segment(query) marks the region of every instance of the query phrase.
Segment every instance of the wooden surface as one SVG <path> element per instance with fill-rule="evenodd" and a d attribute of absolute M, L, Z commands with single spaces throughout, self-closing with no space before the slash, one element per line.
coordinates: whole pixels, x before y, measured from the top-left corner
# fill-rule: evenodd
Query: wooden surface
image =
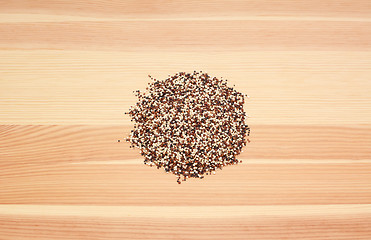
<path fill-rule="evenodd" d="M 371 239 L 371 2 L 367 0 L 261 1 L 224 0 L 210 1 L 57 1 L 14 1 L 0 1 L 0 239 L 259 239 Z M 211 75 L 226 78 L 240 91 L 251 96 L 245 106 L 251 131 L 250 142 L 240 156 L 242 164 L 225 168 L 202 180 L 192 179 L 178 185 L 174 176 L 144 165 L 139 154 L 123 141 L 130 130 L 131 122 L 123 113 L 136 102 L 132 91 L 146 88 L 148 74 L 160 79 L 177 71 L 205 70 Z"/>

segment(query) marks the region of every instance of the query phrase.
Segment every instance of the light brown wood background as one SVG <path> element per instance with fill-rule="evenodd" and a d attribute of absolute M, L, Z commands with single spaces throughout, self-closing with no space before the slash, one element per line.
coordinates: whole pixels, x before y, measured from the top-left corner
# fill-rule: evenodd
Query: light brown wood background
<path fill-rule="evenodd" d="M 371 239 L 371 2 L 367 0 L 292 0 L 147 1 L 143 0 L 111 1 L 64 1 L 54 0 L 23 1 L 0 1 L 0 239 L 262 239 Z M 130 130 L 131 122 L 123 113 L 136 102 L 132 91 L 146 88 L 148 74 L 160 79 L 177 71 L 203 70 L 214 76 L 227 78 L 238 90 L 251 96 L 246 105 L 251 130 L 251 140 L 240 157 L 244 161 L 242 165 L 228 167 L 202 180 L 192 179 L 178 186 L 175 176 L 143 165 L 141 157 L 124 142 L 116 142 L 124 139 Z"/>

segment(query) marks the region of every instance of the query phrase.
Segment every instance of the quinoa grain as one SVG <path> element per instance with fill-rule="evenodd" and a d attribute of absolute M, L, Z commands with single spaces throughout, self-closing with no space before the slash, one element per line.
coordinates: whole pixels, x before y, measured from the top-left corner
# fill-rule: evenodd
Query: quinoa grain
<path fill-rule="evenodd" d="M 249 140 L 244 138 L 250 134 L 250 128 L 245 123 L 246 115 L 243 108 L 246 96 L 227 86 L 227 81 L 210 76 L 206 73 L 193 71 L 193 73 L 180 72 L 163 80 L 157 80 L 149 75 L 152 81 L 144 94 L 140 90 L 134 91 L 139 100 L 128 112 L 135 124 L 127 140 L 131 143 L 131 147 L 139 148 L 142 156 L 144 156 L 144 164 L 164 169 L 167 173 L 171 172 L 177 176 L 177 182 L 180 183 L 190 177 L 204 179 L 204 175 L 215 174 L 215 169 L 220 169 L 224 166 L 238 164 L 236 157 Z"/>

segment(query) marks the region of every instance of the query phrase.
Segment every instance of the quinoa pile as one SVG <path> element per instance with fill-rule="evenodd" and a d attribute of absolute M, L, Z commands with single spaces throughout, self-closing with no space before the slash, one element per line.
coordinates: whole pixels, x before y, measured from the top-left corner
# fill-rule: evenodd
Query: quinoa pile
<path fill-rule="evenodd" d="M 138 101 L 135 106 L 131 107 L 128 113 L 135 123 L 127 140 L 131 143 L 131 147 L 139 148 L 145 164 L 162 168 L 167 172 L 174 173 L 178 178 L 176 182 L 180 183 L 190 177 L 201 178 L 209 174 L 214 173 L 217 168 L 222 170 L 223 166 L 236 164 L 240 162 L 235 158 L 246 144 L 246 136 L 249 136 L 250 129 L 245 123 L 246 115 L 243 108 L 244 101 L 244 95 L 227 86 L 227 81 L 210 76 L 206 73 L 193 71 L 193 73 L 180 72 L 164 80 L 157 80 L 149 76 L 152 81 L 144 94 L 140 90 L 135 91 Z"/>

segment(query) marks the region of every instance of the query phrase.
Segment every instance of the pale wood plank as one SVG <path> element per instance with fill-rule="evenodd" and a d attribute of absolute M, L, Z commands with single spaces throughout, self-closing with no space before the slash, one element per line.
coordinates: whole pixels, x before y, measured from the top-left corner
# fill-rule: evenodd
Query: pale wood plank
<path fill-rule="evenodd" d="M 130 164 L 126 165 L 116 164 L 32 164 L 21 167 L 17 166 L 2 166 L 0 180 L 1 184 L 0 193 L 0 204 L 67 204 L 82 205 L 86 204 L 99 205 L 188 206 L 245 205 L 263 205 L 358 204 L 369 204 L 371 198 L 370 163 L 335 164 L 268 164 L 241 165 L 226 167 L 215 175 L 207 176 L 203 179 L 191 179 L 180 185 L 176 183 L 176 176 L 167 174 L 163 171 L 140 164 Z"/>
<path fill-rule="evenodd" d="M 0 51 L 0 75 L 0 124 L 104 124 L 109 125 L 130 123 L 129 119 L 123 115 L 136 100 L 131 91 L 145 88 L 149 80 L 148 73 L 161 80 L 178 71 L 203 70 L 214 76 L 227 78 L 232 85 L 236 83 L 236 89 L 251 96 L 245 107 L 250 117 L 248 123 L 257 125 L 266 124 L 272 125 L 279 124 L 342 125 L 371 124 L 371 113 L 370 109 L 371 99 L 369 92 L 371 88 L 371 52 L 360 52 L 338 51 L 334 52 L 288 51 L 277 52 L 273 51 L 208 52 L 156 51 L 147 52 L 141 51 L 133 52 L 55 51 L 34 50 L 36 51 Z"/>
<path fill-rule="evenodd" d="M 160 217 L 164 219 L 176 219 L 174 218 L 185 219 L 189 218 L 196 219 L 208 219 L 212 218 L 216 219 L 245 218 L 286 217 L 293 217 L 302 216 L 311 217 L 327 215 L 327 216 L 338 217 L 346 215 L 366 215 L 371 214 L 371 204 L 344 204 L 308 205 L 281 205 L 277 206 L 271 205 L 245 205 L 235 206 L 231 205 L 227 206 L 134 206 L 108 206 L 86 205 L 60 205 L 8 204 L 0 204 L 0 208 L 2 215 L 11 215 L 34 216 L 48 217 L 52 216 L 61 217 L 72 217 L 76 216 L 87 217 L 122 218 L 155 218 Z"/>
<path fill-rule="evenodd" d="M 302 21 L 245 21 L 241 20 L 229 21 L 212 21 L 197 20 L 193 21 L 136 21 L 124 22 L 118 21 L 106 22 L 95 21 L 48 23 L 0 23 L 0 49 L 54 49 L 77 50 L 112 50 L 116 51 L 149 50 L 176 50 L 180 48 L 184 50 L 215 51 L 220 49 L 237 51 L 246 50 L 262 51 L 271 50 L 302 50 L 313 51 L 320 50 L 324 51 L 349 50 L 371 50 L 371 22 L 362 22 L 340 21 L 335 22 L 325 21 Z"/>
<path fill-rule="evenodd" d="M 28 14 L 39 14 L 52 13 L 56 15 L 79 16 L 122 18 L 148 18 L 159 17 L 163 18 L 172 17 L 181 17 L 190 18 L 202 16 L 244 16 L 248 15 L 259 16 L 326 16 L 369 17 L 371 5 L 369 1 L 365 0 L 328 0 L 324 1 L 318 0 L 309 1 L 303 0 L 217 0 L 212 1 L 206 0 L 180 0 L 174 1 L 168 0 L 159 2 L 142 0 L 110 1 L 105 0 L 97 1 L 77 0 L 79 1 L 63 0 L 33 1 L 29 2 L 14 0 L 12 1 L 2 1 L 0 4 L 0 9 L 6 12 Z"/>
<path fill-rule="evenodd" d="M 328 240 L 332 239 L 367 240 L 371 237 L 370 227 L 371 219 L 370 214 L 350 214 L 328 215 L 324 213 L 316 216 L 307 215 L 298 210 L 294 216 L 286 215 L 273 217 L 269 216 L 257 216 L 241 218 L 232 218 L 218 219 L 212 218 L 190 219 L 180 217 L 176 219 L 157 218 L 109 217 L 53 216 L 33 215 L 0 215 L 0 233 L 3 239 L 103 239 L 208 239 L 293 239 L 315 239 Z M 40 207 L 40 212 L 44 208 Z M 316 210 L 315 206 L 311 209 Z"/>

